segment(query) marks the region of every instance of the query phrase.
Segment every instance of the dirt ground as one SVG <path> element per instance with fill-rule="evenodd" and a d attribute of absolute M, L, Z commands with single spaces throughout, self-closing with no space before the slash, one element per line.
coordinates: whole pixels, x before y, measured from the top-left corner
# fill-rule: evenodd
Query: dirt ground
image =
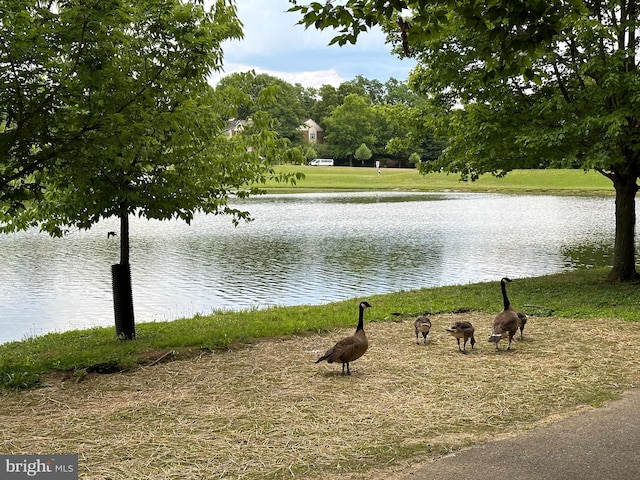
<path fill-rule="evenodd" d="M 352 376 L 342 376 L 340 364 L 313 363 L 319 355 L 354 329 L 262 341 L 234 352 L 217 353 L 205 352 L 194 358 L 140 367 L 134 371 L 107 375 L 91 374 L 77 382 L 72 378 L 53 377 L 48 387 L 4 396 L 0 409 L 3 453 L 79 453 L 80 479 L 261 479 L 276 478 L 400 479 L 430 459 L 490 438 L 512 435 L 555 418 L 574 414 L 636 385 L 640 361 L 640 323 L 531 317 L 521 339 L 507 352 L 487 342 L 493 315 L 472 313 L 436 315 L 426 345 L 416 345 L 411 318 L 364 324 L 371 345 L 365 356 L 351 364 Z M 470 320 L 476 328 L 476 347 L 465 355 L 458 352 L 456 341 L 443 330 L 456 320 Z"/>

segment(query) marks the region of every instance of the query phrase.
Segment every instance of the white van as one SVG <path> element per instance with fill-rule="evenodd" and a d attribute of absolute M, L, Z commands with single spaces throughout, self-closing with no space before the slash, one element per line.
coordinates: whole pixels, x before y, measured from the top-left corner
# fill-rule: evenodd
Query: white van
<path fill-rule="evenodd" d="M 333 159 L 321 158 L 317 158 L 309 162 L 310 167 L 311 166 L 334 166 L 334 161 Z"/>

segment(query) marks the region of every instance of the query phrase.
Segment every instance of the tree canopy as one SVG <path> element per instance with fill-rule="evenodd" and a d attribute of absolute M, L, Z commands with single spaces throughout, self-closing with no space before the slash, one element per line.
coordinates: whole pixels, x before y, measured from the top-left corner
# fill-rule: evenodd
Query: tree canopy
<path fill-rule="evenodd" d="M 130 185 L 143 176 L 146 200 L 155 200 L 156 205 L 144 204 L 145 214 L 155 217 L 169 217 L 166 198 L 154 189 L 167 182 L 155 182 L 154 175 L 171 175 L 176 159 L 192 158 L 203 145 L 194 132 L 208 135 L 222 126 L 209 130 L 215 117 L 204 103 L 208 94 L 206 78 L 211 70 L 220 68 L 222 59 L 221 43 L 227 38 L 239 38 L 242 32 L 233 9 L 218 1 L 210 13 L 201 5 L 170 0 L 149 0 L 132 5 L 125 2 L 71 1 L 42 3 L 37 1 L 13 0 L 4 4 L 0 34 L 3 40 L 0 118 L 0 189 L 2 197 L 2 220 L 8 228 L 22 228 L 25 218 L 35 222 L 45 219 L 44 228 L 54 234 L 66 222 L 86 226 L 120 208 L 101 204 L 107 191 L 117 191 L 121 181 L 114 177 L 114 170 L 126 171 Z M 145 202 L 139 197 L 129 201 L 132 211 Z M 69 188 L 63 196 L 53 185 L 57 183 Z M 79 183 L 72 186 L 64 179 L 71 177 Z M 77 198 L 69 206 L 71 188 Z M 96 186 L 97 178 L 110 190 Z M 92 200 L 88 203 L 79 195 L 88 195 Z M 187 212 L 193 203 L 180 208 Z"/>
<path fill-rule="evenodd" d="M 89 227 L 101 218 L 125 213 L 160 219 L 178 217 L 189 222 L 195 211 L 240 214 L 226 206 L 229 195 L 246 194 L 241 188 L 265 179 L 288 145 L 277 139 L 265 114 L 256 114 L 251 136 L 243 135 L 229 143 L 223 133 L 230 115 L 250 102 L 246 97 L 216 94 L 207 82 L 210 71 L 222 68 L 222 41 L 241 37 L 242 31 L 233 7 L 220 0 L 207 12 L 201 2 L 182 2 L 175 0 L 146 0 L 133 5 L 126 2 L 59 2 L 42 9 L 36 1 L 14 0 L 2 19 L 2 36 L 6 41 L 1 60 L 3 67 L 0 155 L 3 229 L 10 230 L 36 224 L 52 234 L 61 235 L 63 226 Z M 28 38 L 36 43 L 27 48 Z"/>
<path fill-rule="evenodd" d="M 616 228 L 612 280 L 632 280 L 637 278 L 635 266 L 635 197 L 640 169 L 640 122 L 639 113 L 640 84 L 637 66 L 639 10 L 635 0 L 611 0 L 602 2 L 549 0 L 534 2 L 499 0 L 479 3 L 471 0 L 401 1 L 349 0 L 339 3 L 299 5 L 294 0 L 292 10 L 302 13 L 302 23 L 319 28 L 336 27 L 340 33 L 332 41 L 342 44 L 356 41 L 359 35 L 373 25 L 380 25 L 387 30 L 399 54 L 415 56 L 419 60 L 410 82 L 413 88 L 430 99 L 429 114 L 424 120 L 449 144 L 438 161 L 420 163 L 425 170 L 446 169 L 472 179 L 485 172 L 502 175 L 515 168 L 569 165 L 595 169 L 612 180 L 616 193 Z"/>
<path fill-rule="evenodd" d="M 369 104 L 366 97 L 356 94 L 352 94 L 346 97 L 343 104 L 335 108 L 330 116 L 325 121 L 327 128 L 326 140 L 331 146 L 333 155 L 337 157 L 348 158 L 352 158 L 357 148 L 363 143 L 374 144 L 376 140 L 373 134 L 374 130 L 374 116 L 373 111 L 369 108 Z"/>
<path fill-rule="evenodd" d="M 235 117 L 244 120 L 250 119 L 256 111 L 262 110 L 270 114 L 273 119 L 277 121 L 273 128 L 282 137 L 295 141 L 300 134 L 298 128 L 309 117 L 301 99 L 308 101 L 305 90 L 299 89 L 283 80 L 264 73 L 260 74 L 249 73 L 235 73 L 222 78 L 216 88 L 218 92 L 224 95 L 224 91 L 230 88 L 234 88 L 246 94 L 251 101 L 250 103 L 245 103 L 239 108 Z"/>

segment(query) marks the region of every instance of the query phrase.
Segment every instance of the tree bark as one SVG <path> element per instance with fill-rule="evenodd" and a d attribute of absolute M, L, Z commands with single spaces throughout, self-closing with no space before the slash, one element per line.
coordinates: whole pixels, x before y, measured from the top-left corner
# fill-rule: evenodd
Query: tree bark
<path fill-rule="evenodd" d="M 636 223 L 635 202 L 635 196 L 638 189 L 635 175 L 622 175 L 618 174 L 609 176 L 613 181 L 616 194 L 615 207 L 615 236 L 613 265 L 609 275 L 609 280 L 615 282 L 624 282 L 637 280 L 638 276 L 635 266 L 635 227 Z"/>

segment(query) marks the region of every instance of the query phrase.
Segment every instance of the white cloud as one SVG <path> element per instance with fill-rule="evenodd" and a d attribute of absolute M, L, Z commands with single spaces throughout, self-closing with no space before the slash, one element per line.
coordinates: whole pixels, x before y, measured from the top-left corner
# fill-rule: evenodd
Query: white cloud
<path fill-rule="evenodd" d="M 244 64 L 240 64 L 226 63 L 223 72 L 212 75 L 210 79 L 210 83 L 215 86 L 220 79 L 232 73 L 254 71 L 258 74 L 265 73 L 274 77 L 282 79 L 291 84 L 300 84 L 308 88 L 318 88 L 325 84 L 332 85 L 336 87 L 348 80 L 344 78 L 334 69 L 310 71 L 298 71 L 290 72 L 267 69 Z"/>
<path fill-rule="evenodd" d="M 292 84 L 298 83 L 306 87 L 313 87 L 318 88 L 324 85 L 332 85 L 336 87 L 348 80 L 344 78 L 334 69 L 327 69 L 329 70 L 309 71 L 303 72 L 283 73 L 279 74 L 276 72 L 271 74 L 283 79 Z"/>
<path fill-rule="evenodd" d="M 213 77 L 214 83 L 222 76 L 235 72 L 253 70 L 259 73 L 267 73 L 292 83 L 299 83 L 306 87 L 318 87 L 324 84 L 338 85 L 359 75 L 384 82 L 391 77 L 404 81 L 415 62 L 401 61 L 390 52 L 392 46 L 385 44 L 385 35 L 378 29 L 361 34 L 356 45 L 348 44 L 342 47 L 328 44 L 335 33 L 331 31 L 320 31 L 313 28 L 306 29 L 297 23 L 301 17 L 299 13 L 286 11 L 293 5 L 287 0 L 237 0 L 238 16 L 244 26 L 244 40 L 228 42 L 224 45 L 224 73 Z"/>

